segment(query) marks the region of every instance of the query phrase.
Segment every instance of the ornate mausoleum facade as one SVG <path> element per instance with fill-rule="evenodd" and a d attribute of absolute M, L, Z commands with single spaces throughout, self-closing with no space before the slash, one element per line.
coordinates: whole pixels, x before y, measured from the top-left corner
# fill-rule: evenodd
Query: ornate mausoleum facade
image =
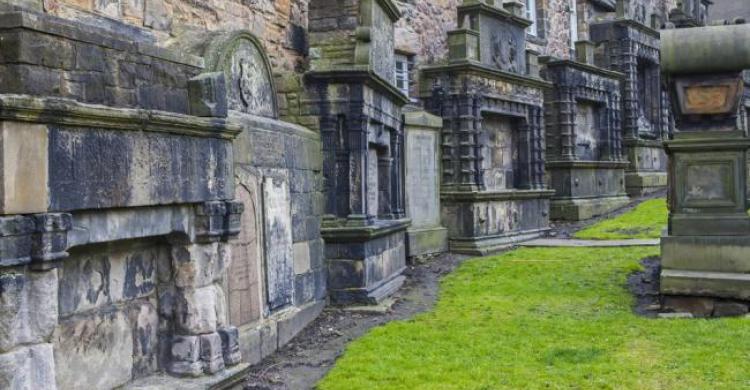
<path fill-rule="evenodd" d="M 614 210 L 632 197 L 666 186 L 666 162 L 662 142 L 671 134 L 673 120 L 660 78 L 659 29 L 671 23 L 682 29 L 706 23 L 710 1 L 640 0 L 211 0 L 0 0 L 0 369 L 0 388 L 179 388 L 223 386 L 241 381 L 248 368 L 290 341 L 328 305 L 379 304 L 402 285 L 407 259 L 421 260 L 446 252 L 484 254 L 547 233 L 551 219 L 584 219 Z"/>
<path fill-rule="evenodd" d="M 447 64 L 422 68 L 422 97 L 429 110 L 443 119 L 442 142 L 442 215 L 449 232 L 450 251 L 471 254 L 484 254 L 521 240 L 536 237 L 548 230 L 550 192 L 544 184 L 543 100 L 544 90 L 551 86 L 539 77 L 535 53 L 526 50 L 525 30 L 532 22 L 524 17 L 522 5 L 515 3 L 503 8 L 482 2 L 472 3 L 468 2 L 458 8 L 458 18 L 461 22 L 460 29 L 449 32 L 450 56 Z"/>

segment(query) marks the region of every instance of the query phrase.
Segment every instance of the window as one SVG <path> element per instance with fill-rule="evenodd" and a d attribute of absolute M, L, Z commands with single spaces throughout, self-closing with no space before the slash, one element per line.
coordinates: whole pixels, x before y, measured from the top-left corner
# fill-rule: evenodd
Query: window
<path fill-rule="evenodd" d="M 570 44 L 571 48 L 575 48 L 575 42 L 578 41 L 578 26 L 577 9 L 576 0 L 570 0 L 570 13 L 569 11 L 570 19 Z"/>
<path fill-rule="evenodd" d="M 403 55 L 396 55 L 396 62 L 395 77 L 396 87 L 403 93 L 408 97 L 409 95 L 410 83 L 409 60 L 407 56 Z"/>
<path fill-rule="evenodd" d="M 536 0 L 526 0 L 526 18 L 532 21 L 533 23 L 528 29 L 528 34 L 534 36 L 538 36 L 537 20 L 536 11 Z"/>

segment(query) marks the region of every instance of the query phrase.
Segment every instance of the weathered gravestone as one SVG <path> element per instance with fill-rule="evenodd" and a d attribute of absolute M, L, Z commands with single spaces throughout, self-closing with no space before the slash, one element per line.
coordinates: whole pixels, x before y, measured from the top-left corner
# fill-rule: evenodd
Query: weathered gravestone
<path fill-rule="evenodd" d="M 750 147 L 750 140 L 745 132 L 737 127 L 737 115 L 744 85 L 740 72 L 750 66 L 750 49 L 746 44 L 750 38 L 750 25 L 734 25 L 668 30 L 663 31 L 663 70 L 667 77 L 673 95 L 678 131 L 666 145 L 670 157 L 669 204 L 670 212 L 668 233 L 662 240 L 661 292 L 670 295 L 696 295 L 750 300 L 750 280 L 746 277 L 750 269 L 750 220 L 746 195 L 747 181 L 747 152 Z"/>
<path fill-rule="evenodd" d="M 408 230 L 407 237 L 408 243 L 407 254 L 411 259 L 437 254 L 448 250 L 447 229 L 441 226 L 440 199 L 440 132 L 442 128 L 442 119 L 421 110 L 405 112 L 404 117 L 405 132 L 406 176 L 406 212 L 412 223 Z"/>

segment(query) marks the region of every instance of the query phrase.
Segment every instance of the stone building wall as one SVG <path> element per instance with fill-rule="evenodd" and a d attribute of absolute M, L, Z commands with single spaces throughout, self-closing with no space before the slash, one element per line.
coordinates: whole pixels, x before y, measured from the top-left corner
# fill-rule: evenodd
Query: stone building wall
<path fill-rule="evenodd" d="M 280 71 L 293 70 L 303 65 L 306 46 L 307 8 L 309 0 L 214 0 L 202 1 L 180 0 L 36 0 L 43 5 L 45 11 L 54 15 L 77 20 L 95 20 L 88 15 L 97 15 L 123 21 L 133 26 L 147 28 L 161 45 L 167 45 L 172 37 L 180 35 L 189 30 L 208 31 L 248 29 L 261 39 L 265 49 L 269 52 L 273 68 Z M 105 22 L 98 21 L 94 23 L 101 24 Z M 30 2 L 35 0 L 24 0 Z"/>

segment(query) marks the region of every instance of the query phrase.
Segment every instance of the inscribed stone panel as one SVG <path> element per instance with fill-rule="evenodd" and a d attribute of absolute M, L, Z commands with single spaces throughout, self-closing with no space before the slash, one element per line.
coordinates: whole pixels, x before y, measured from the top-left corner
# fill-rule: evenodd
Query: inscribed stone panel
<path fill-rule="evenodd" d="M 235 199 L 243 203 L 245 208 L 241 218 L 241 230 L 238 238 L 232 244 L 232 260 L 227 277 L 227 283 L 229 314 L 230 324 L 238 327 L 260 319 L 261 311 L 260 283 L 262 254 L 260 242 L 262 231 L 259 220 L 259 183 L 254 176 L 245 180 L 240 180 L 240 183 L 236 186 Z"/>
<path fill-rule="evenodd" d="M 266 271 L 268 302 L 271 310 L 278 309 L 291 303 L 294 289 L 293 252 L 291 213 L 291 204 L 289 188 L 289 183 L 285 180 L 276 178 L 266 177 L 263 181 L 263 200 L 265 241 Z"/>
<path fill-rule="evenodd" d="M 407 204 L 408 214 L 412 221 L 412 227 L 430 227 L 439 224 L 440 220 L 438 179 L 437 142 L 437 133 L 433 131 L 410 129 L 407 131 L 406 172 L 407 176 L 406 181 Z"/>

